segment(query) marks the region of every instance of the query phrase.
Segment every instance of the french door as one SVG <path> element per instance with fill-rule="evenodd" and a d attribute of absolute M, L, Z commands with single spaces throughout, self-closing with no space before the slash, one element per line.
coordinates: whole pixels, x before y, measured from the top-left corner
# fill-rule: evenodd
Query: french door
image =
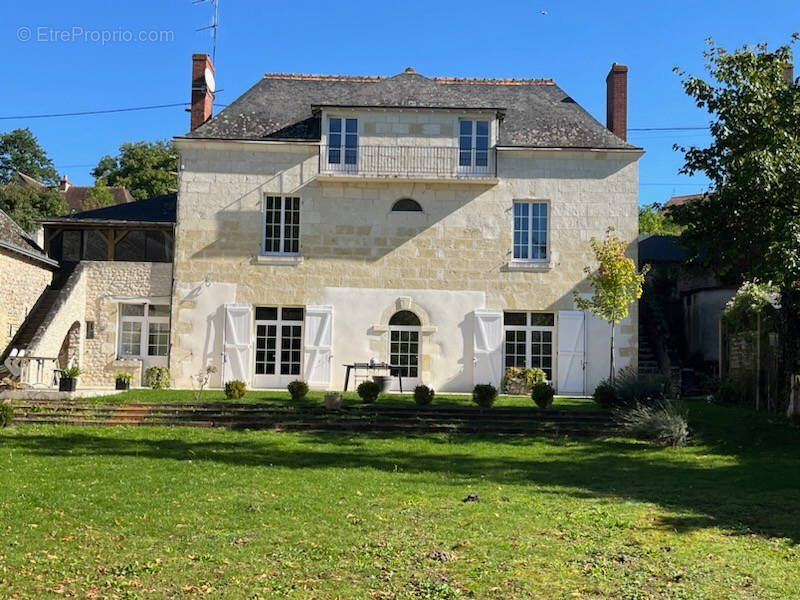
<path fill-rule="evenodd" d="M 403 391 L 409 391 L 421 383 L 420 372 L 420 328 L 416 326 L 390 326 L 390 364 L 399 369 L 402 379 Z M 392 380 L 392 391 L 399 391 L 399 381 L 396 376 Z"/>
<path fill-rule="evenodd" d="M 304 309 L 295 307 L 255 307 L 255 363 L 254 388 L 282 388 L 295 379 L 300 379 L 302 371 Z"/>

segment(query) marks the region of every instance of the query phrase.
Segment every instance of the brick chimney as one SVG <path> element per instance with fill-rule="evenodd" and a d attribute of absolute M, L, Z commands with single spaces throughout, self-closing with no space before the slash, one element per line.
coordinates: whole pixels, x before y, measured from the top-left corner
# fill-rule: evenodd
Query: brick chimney
<path fill-rule="evenodd" d="M 196 129 L 211 117 L 214 94 L 213 82 L 214 72 L 214 67 L 209 55 L 202 53 L 192 54 L 192 72 L 190 120 L 190 130 Z M 210 72 L 210 78 L 205 74 Z"/>
<path fill-rule="evenodd" d="M 68 178 L 67 174 L 64 174 L 61 179 L 59 187 L 60 191 L 67 191 L 72 185 L 72 184 L 68 179 Z"/>
<path fill-rule="evenodd" d="M 613 63 L 606 80 L 607 86 L 607 128 L 613 133 L 623 140 L 627 140 L 627 81 L 628 67 L 624 65 Z"/>

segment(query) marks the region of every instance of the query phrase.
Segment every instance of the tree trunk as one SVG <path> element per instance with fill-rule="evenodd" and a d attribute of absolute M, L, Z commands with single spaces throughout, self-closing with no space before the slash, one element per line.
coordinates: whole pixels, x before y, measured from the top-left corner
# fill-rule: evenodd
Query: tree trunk
<path fill-rule="evenodd" d="M 609 380 L 612 385 L 615 383 L 615 365 L 614 356 L 615 334 L 615 324 L 612 320 L 610 324 L 611 329 L 610 350 L 610 369 Z"/>

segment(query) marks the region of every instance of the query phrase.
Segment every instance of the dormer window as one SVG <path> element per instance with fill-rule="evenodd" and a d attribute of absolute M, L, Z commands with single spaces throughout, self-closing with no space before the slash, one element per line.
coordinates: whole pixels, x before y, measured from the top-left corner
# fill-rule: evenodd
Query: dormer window
<path fill-rule="evenodd" d="M 487 169 L 489 164 L 489 122 L 484 120 L 461 120 L 459 126 L 459 165 L 461 168 L 476 169 Z"/>
<path fill-rule="evenodd" d="M 358 144 L 358 120 L 354 118 L 330 117 L 328 121 L 328 163 L 331 165 L 350 165 L 354 166 L 357 164 Z"/>

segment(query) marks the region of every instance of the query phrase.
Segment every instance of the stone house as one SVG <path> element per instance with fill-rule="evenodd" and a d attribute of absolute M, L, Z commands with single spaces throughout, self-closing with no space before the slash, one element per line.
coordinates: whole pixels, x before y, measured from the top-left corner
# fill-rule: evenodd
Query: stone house
<path fill-rule="evenodd" d="M 346 365 L 374 361 L 389 364 L 407 389 L 420 381 L 442 391 L 466 392 L 477 383 L 499 383 L 505 366 L 540 366 L 562 394 L 588 394 L 608 373 L 609 325 L 575 308 L 574 293 L 589 293 L 583 268 L 594 260 L 588 241 L 613 225 L 636 259 L 638 160 L 644 151 L 626 142 L 627 67 L 615 64 L 607 76 L 607 128 L 596 121 L 550 79 L 466 79 L 424 76 L 411 69 L 392 77 L 286 74 L 270 73 L 213 118 L 213 68 L 207 55 L 193 55 L 191 131 L 174 139 L 180 154 L 169 361 L 174 383 L 189 387 L 192 377 L 209 366 L 217 367 L 214 386 L 239 378 L 255 388 L 279 388 L 300 377 L 317 389 L 343 389 Z M 619 329 L 617 365 L 635 367 L 637 358 L 637 306 Z"/>
<path fill-rule="evenodd" d="M 168 366 L 173 252 L 176 196 L 173 194 L 74 214 L 70 216 L 43 220 L 46 260 L 57 267 L 51 281 L 49 271 L 38 301 L 2 356 L 2 363 L 14 352 L 24 351 L 19 378 L 27 384 L 47 387 L 53 384 L 53 370 L 74 361 L 81 368 L 80 387 L 113 387 L 116 372 L 130 372 L 136 385 L 142 381 L 144 371 L 150 366 Z"/>

